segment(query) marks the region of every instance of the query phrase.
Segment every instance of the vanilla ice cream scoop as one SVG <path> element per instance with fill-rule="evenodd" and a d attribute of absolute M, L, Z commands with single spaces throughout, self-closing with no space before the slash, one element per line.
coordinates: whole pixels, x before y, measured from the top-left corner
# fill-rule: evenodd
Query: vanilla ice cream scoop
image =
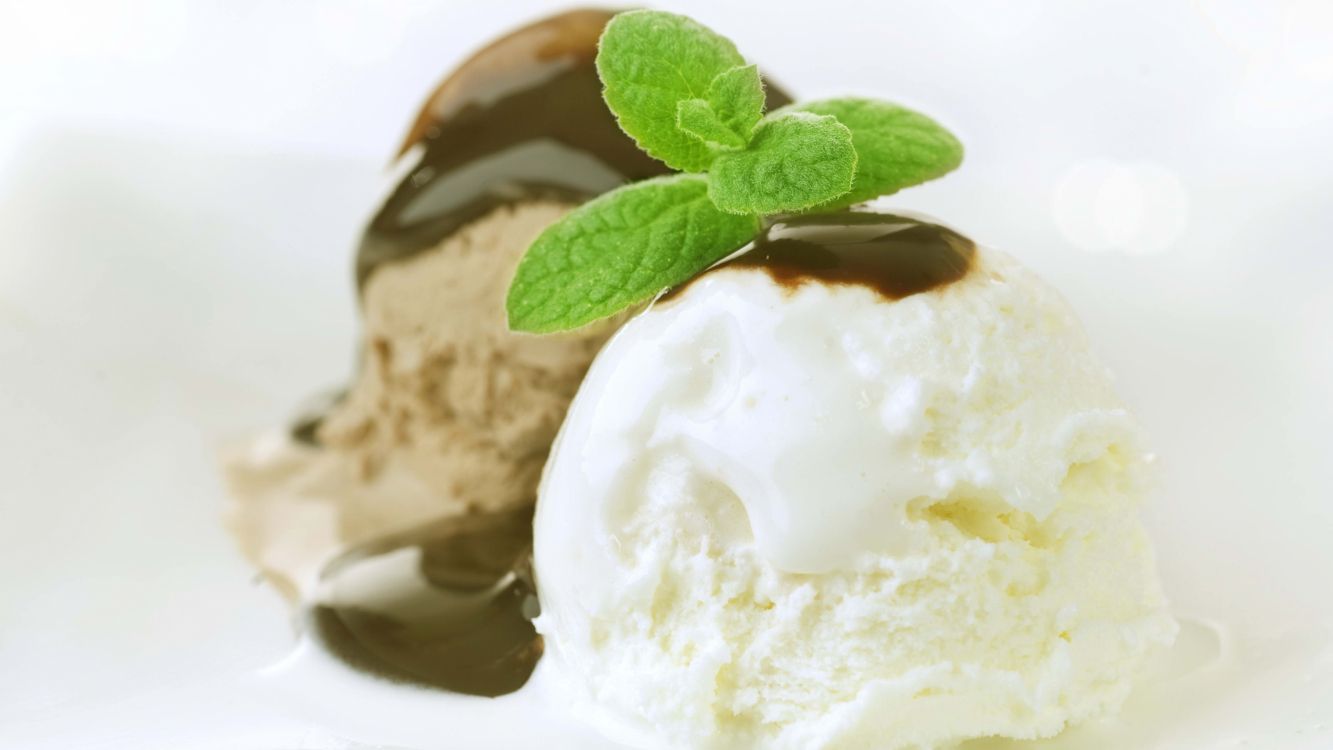
<path fill-rule="evenodd" d="M 569 412 L 544 474 L 537 511 L 535 561 L 549 671 L 586 714 L 623 739 L 648 747 L 937 748 L 981 736 L 1041 737 L 1116 709 L 1128 693 L 1132 673 L 1150 650 L 1171 641 L 1176 627 L 1166 613 L 1149 543 L 1137 517 L 1144 463 L 1136 429 L 1068 307 L 1057 294 L 1014 260 L 925 220 L 870 213 L 840 213 L 782 221 L 739 255 L 662 299 L 614 336 L 594 363 Z"/>

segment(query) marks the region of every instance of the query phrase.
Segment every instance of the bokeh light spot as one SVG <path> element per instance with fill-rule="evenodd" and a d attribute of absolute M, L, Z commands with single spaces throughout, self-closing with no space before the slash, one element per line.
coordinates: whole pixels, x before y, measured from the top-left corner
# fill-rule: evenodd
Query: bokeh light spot
<path fill-rule="evenodd" d="M 1158 164 L 1147 162 L 1122 162 L 1106 159 L 1091 159 L 1074 165 L 1057 184 L 1052 201 L 1054 218 L 1063 235 L 1078 248 L 1091 252 L 1122 252 L 1132 254 L 1147 254 L 1165 250 L 1177 241 L 1185 229 L 1188 218 L 1188 196 L 1180 180 L 1174 173 Z"/>

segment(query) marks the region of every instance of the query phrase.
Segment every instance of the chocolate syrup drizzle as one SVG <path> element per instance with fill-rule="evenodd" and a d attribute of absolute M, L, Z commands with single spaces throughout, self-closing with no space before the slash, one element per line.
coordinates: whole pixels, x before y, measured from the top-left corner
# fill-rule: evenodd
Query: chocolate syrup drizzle
<path fill-rule="evenodd" d="M 577 203 L 626 183 L 666 173 L 666 166 L 646 155 L 621 131 L 603 100 L 594 62 L 598 37 L 613 13 L 596 10 L 576 10 L 545 19 L 495 41 L 468 60 L 431 95 L 408 134 L 401 155 L 410 160 L 419 146 L 419 155 L 367 227 L 355 261 L 357 281 L 361 286 L 378 265 L 411 256 L 435 245 L 463 225 L 500 206 L 540 197 Z"/>
<path fill-rule="evenodd" d="M 806 284 L 817 283 L 833 286 L 862 286 L 874 291 L 887 300 L 895 300 L 947 286 L 964 278 L 972 267 L 977 249 L 972 241 L 951 229 L 916 218 L 866 211 L 850 211 L 783 218 L 767 228 L 747 251 L 717 268 L 761 268 L 786 290 L 793 291 Z"/>
<path fill-rule="evenodd" d="M 444 520 L 353 548 L 334 560 L 323 570 L 318 602 L 307 611 L 307 625 L 315 640 L 348 665 L 385 680 L 493 698 L 519 689 L 526 682 L 542 653 L 542 642 L 531 623 L 539 610 L 531 572 L 532 507 L 525 507 L 504 513 L 467 515 Z"/>

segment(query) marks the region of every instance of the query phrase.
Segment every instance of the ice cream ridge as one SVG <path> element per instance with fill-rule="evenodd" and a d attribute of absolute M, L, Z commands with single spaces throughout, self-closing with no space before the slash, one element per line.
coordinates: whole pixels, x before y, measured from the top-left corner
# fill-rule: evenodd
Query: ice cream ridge
<path fill-rule="evenodd" d="M 432 98 L 409 139 L 407 174 L 370 225 L 357 262 L 367 341 L 356 381 L 339 403 L 295 432 L 247 444 L 232 457 L 233 527 L 249 557 L 297 600 L 319 642 L 356 668 L 401 681 L 490 696 L 521 688 L 538 660 L 566 708 L 628 747 L 948 749 L 977 738 L 1039 739 L 1117 712 L 1141 667 L 1176 636 L 1138 511 L 1148 480 L 1141 434 L 1061 296 L 1008 254 L 981 246 L 941 221 L 891 208 L 880 198 L 950 172 L 962 162 L 962 145 L 934 119 L 889 102 L 852 96 L 791 104 L 728 40 L 685 16 L 640 9 L 616 14 L 576 10 L 513 33 L 469 60 Z"/>

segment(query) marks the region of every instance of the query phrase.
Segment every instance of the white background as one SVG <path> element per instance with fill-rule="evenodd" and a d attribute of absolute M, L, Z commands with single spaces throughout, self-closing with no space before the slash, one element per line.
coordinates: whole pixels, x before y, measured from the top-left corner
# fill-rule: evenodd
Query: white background
<path fill-rule="evenodd" d="M 378 191 L 381 171 L 421 98 L 450 67 L 497 32 L 563 5 L 429 0 L 0 0 L 0 747 L 346 747 L 319 722 L 298 720 L 231 687 L 234 681 L 284 654 L 290 640 L 281 606 L 251 579 L 217 524 L 222 497 L 212 462 L 217 444 L 287 415 L 300 398 L 349 372 L 355 326 L 349 256 Z M 947 1 L 689 2 L 669 4 L 724 32 L 786 87 L 804 98 L 855 91 L 918 106 L 956 130 L 969 150 L 960 172 L 889 202 L 935 213 L 987 243 L 1013 251 L 1063 289 L 1080 312 L 1162 454 L 1162 490 L 1148 512 L 1173 600 L 1182 612 L 1227 622 L 1241 643 L 1315 642 L 1295 669 L 1312 691 L 1326 688 L 1333 520 L 1333 70 L 1333 4 L 1323 0 Z M 1233 717 L 1232 739 L 1254 738 L 1253 747 L 1328 747 L 1328 702 L 1244 718 L 1257 700 L 1238 691 L 1206 720 Z"/>

